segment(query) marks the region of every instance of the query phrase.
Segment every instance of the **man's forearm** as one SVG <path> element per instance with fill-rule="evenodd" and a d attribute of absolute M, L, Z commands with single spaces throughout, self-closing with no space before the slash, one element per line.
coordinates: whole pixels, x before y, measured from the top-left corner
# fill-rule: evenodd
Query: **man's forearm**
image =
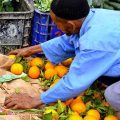
<path fill-rule="evenodd" d="M 29 51 L 33 54 L 39 53 L 43 51 L 40 45 L 41 44 L 29 47 Z"/>

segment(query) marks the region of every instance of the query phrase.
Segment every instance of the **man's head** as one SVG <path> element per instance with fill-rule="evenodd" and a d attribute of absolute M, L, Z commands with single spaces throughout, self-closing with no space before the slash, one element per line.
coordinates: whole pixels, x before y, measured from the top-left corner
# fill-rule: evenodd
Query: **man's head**
<path fill-rule="evenodd" d="M 85 18 L 88 14 L 90 9 L 88 4 L 87 0 L 53 0 L 51 5 L 51 9 L 50 13 L 51 17 L 58 27 L 60 29 L 68 35 L 74 34 L 78 34 L 82 25 L 83 22 Z"/>

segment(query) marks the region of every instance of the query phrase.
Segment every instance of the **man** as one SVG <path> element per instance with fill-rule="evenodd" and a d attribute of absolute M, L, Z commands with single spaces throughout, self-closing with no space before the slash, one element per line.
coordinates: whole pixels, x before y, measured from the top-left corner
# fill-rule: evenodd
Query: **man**
<path fill-rule="evenodd" d="M 70 57 L 75 57 L 69 69 L 69 73 L 62 78 L 54 87 L 44 92 L 39 96 L 32 98 L 28 95 L 24 94 L 13 95 L 6 99 L 5 104 L 6 107 L 15 109 L 24 108 L 32 108 L 42 104 L 46 104 L 50 103 L 55 102 L 59 99 L 63 101 L 76 96 L 91 86 L 91 85 L 98 77 L 103 76 L 111 76 L 115 77 L 120 75 L 120 17 L 120 12 L 116 11 L 100 9 L 90 9 L 87 0 L 53 0 L 50 13 L 53 20 L 56 24 L 66 35 L 59 37 L 38 45 L 22 49 L 19 49 L 11 52 L 10 54 L 13 54 L 27 56 L 43 51 L 48 59 L 53 63 L 57 64 L 66 59 Z"/>

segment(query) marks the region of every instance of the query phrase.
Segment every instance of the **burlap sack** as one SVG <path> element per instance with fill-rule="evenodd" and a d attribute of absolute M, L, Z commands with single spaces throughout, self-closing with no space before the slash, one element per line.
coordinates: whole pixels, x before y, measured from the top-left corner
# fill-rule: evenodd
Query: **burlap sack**
<path fill-rule="evenodd" d="M 0 84 L 0 104 L 3 104 L 4 102 L 4 97 L 5 99 L 6 95 L 10 95 L 17 92 L 22 93 L 26 93 L 30 95 L 32 97 L 38 96 L 42 91 L 39 84 L 39 80 L 30 80 L 30 82 L 27 82 L 21 79 L 15 79 L 17 80 L 13 80 L 9 82 L 7 82 Z M 13 74 L 5 70 L 1 69 L 0 70 L 0 75 L 11 74 Z"/>
<path fill-rule="evenodd" d="M 0 55 L 0 68 L 5 69 L 9 69 L 10 67 L 14 62 L 14 60 L 9 58 L 8 56 L 1 54 Z"/>
<path fill-rule="evenodd" d="M 0 120 L 43 120 L 39 117 L 36 118 L 36 116 L 41 116 L 39 114 L 30 114 L 30 113 L 25 113 L 25 114 L 18 114 L 18 115 L 2 115 L 0 116 Z M 36 119 L 35 119 L 36 118 Z"/>
<path fill-rule="evenodd" d="M 6 97 L 12 94 L 17 92 L 22 93 L 26 93 L 30 95 L 32 97 L 34 97 L 39 95 L 44 91 L 42 91 L 40 86 L 39 84 L 39 80 L 37 79 L 31 79 L 29 80 L 31 81 L 27 82 L 21 79 L 15 79 L 17 80 L 13 80 L 9 82 L 0 83 L 0 107 L 4 105 L 5 97 Z M 33 112 L 33 114 L 29 113 L 18 113 L 20 114 L 12 115 L 0 115 L 0 120 L 34 120 L 34 116 L 35 117 L 40 115 L 41 117 L 41 114 L 36 114 L 36 116 Z M 7 70 L 11 69 L 10 68 L 10 67 L 14 62 L 14 60 L 10 59 L 8 56 L 0 54 L 0 76 L 8 74 L 13 74 Z M 39 118 L 39 120 L 43 120 L 41 119 Z"/>

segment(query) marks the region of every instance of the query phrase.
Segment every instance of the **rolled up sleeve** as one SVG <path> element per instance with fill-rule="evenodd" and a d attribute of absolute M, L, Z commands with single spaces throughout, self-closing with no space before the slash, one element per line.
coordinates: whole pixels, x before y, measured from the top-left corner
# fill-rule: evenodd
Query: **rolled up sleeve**
<path fill-rule="evenodd" d="M 87 51 L 81 51 L 81 53 L 78 53 L 74 59 L 74 60 L 67 75 L 62 78 L 61 79 L 54 87 L 41 94 L 41 100 L 46 104 L 53 102 L 55 102 L 59 99 L 61 99 L 63 101 L 64 101 L 70 98 L 74 97 L 78 95 L 89 87 L 95 80 L 106 72 L 116 61 L 117 57 L 116 53 L 109 52 L 103 51 L 99 51 L 89 50 Z"/>
<path fill-rule="evenodd" d="M 53 39 L 39 45 L 41 46 L 44 53 L 47 58 L 52 62 L 56 64 L 57 64 L 66 59 L 71 57 L 75 56 L 75 53 L 74 46 L 70 41 L 70 37 L 69 37 L 65 35 L 58 37 Z"/>

